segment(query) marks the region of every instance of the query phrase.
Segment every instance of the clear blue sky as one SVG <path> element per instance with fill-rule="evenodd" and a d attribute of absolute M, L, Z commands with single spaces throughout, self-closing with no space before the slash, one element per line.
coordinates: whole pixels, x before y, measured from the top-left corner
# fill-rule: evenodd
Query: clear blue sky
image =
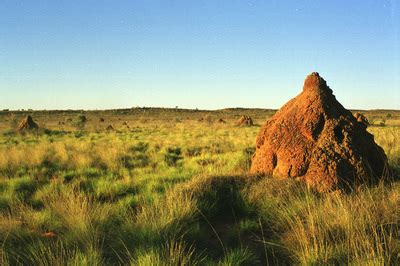
<path fill-rule="evenodd" d="M 400 108 L 400 1 L 395 0 L 297 1 L 281 1 L 234 0 L 230 1 L 194 0 L 169 1 L 133 0 L 120 1 L 114 0 L 36 0 L 0 0 L 0 109 L 10 108 L 57 109 L 89 109 L 120 108 L 138 106 L 154 106 L 214 109 L 228 107 L 246 107 L 277 108 L 300 92 L 305 76 L 312 71 L 317 71 L 325 78 L 339 100 L 348 108 Z"/>

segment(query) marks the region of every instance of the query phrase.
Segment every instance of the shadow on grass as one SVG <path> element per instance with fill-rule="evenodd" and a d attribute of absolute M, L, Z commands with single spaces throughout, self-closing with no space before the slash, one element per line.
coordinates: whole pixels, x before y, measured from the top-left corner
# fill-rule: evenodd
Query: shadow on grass
<path fill-rule="evenodd" d="M 190 243 L 195 243 L 196 250 L 203 250 L 210 258 L 221 261 L 232 256 L 232 252 L 243 250 L 252 253 L 248 261 L 244 261 L 242 265 L 264 265 L 268 264 L 279 265 L 291 263 L 288 252 L 277 244 L 273 244 L 278 240 L 269 229 L 269 225 L 261 222 L 256 206 L 251 203 L 246 199 L 245 192 L 246 188 L 258 180 L 255 177 L 229 176 L 213 176 L 215 177 L 200 178 L 190 182 L 184 186 L 184 190 L 192 194 L 197 203 L 198 212 L 197 219 L 198 223 L 189 231 L 185 237 Z M 269 245 L 265 244 L 268 241 Z"/>

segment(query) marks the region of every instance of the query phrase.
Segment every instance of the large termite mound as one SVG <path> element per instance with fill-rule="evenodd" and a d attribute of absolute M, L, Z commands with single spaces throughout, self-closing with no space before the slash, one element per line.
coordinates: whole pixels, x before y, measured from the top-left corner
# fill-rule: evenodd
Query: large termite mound
<path fill-rule="evenodd" d="M 373 135 L 366 131 L 366 126 L 361 123 L 346 109 L 338 102 L 324 79 L 315 72 L 306 77 L 304 84 L 303 91 L 296 97 L 287 103 L 261 128 L 256 141 L 256 151 L 252 160 L 251 173 L 270 175 L 276 177 L 304 179 L 308 184 L 320 191 L 325 191 L 338 188 L 352 187 L 358 184 L 377 181 L 384 175 L 387 168 L 387 158 L 382 148 L 375 143 Z"/>

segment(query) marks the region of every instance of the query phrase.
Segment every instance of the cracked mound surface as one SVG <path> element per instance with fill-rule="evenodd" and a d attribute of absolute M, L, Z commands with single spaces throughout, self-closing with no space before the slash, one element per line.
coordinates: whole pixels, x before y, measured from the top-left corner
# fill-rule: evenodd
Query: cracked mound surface
<path fill-rule="evenodd" d="M 366 182 L 373 182 L 379 180 L 387 169 L 387 158 L 382 148 L 375 143 L 373 135 L 366 131 L 366 126 L 358 121 L 353 115 L 338 102 L 324 79 L 315 72 L 306 77 L 302 93 L 287 103 L 261 128 L 256 141 L 256 151 L 253 157 L 251 171 L 253 173 L 285 178 L 296 178 L 304 180 L 310 185 L 320 191 L 325 191 L 337 188 L 349 187 Z"/>

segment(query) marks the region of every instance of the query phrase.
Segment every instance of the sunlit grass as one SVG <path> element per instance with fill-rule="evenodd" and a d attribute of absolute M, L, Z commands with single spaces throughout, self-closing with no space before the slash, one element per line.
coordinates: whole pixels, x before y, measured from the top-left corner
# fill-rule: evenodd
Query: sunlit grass
<path fill-rule="evenodd" d="M 392 264 L 398 260 L 400 249 L 398 235 L 400 219 L 400 186 L 396 180 L 370 187 L 363 187 L 351 193 L 318 194 L 308 189 L 304 184 L 286 180 L 265 179 L 259 180 L 247 175 L 259 127 L 235 127 L 233 118 L 225 124 L 210 122 L 199 122 L 195 119 L 186 120 L 186 115 L 174 120 L 167 118 L 157 120 L 146 117 L 135 118 L 104 115 L 105 123 L 99 123 L 99 116 L 88 116 L 89 123 L 82 132 L 66 125 L 62 133 L 18 134 L 3 134 L 0 139 L 0 264 L 63 265 L 68 262 L 72 265 L 125 264 L 138 265 L 193 265 L 320 264 L 350 264 L 361 265 Z M 375 139 L 384 148 L 396 175 L 400 167 L 399 127 L 391 126 L 369 128 Z M 108 132 L 103 129 L 110 123 L 117 130 Z M 130 130 L 121 124 L 127 120 Z M 58 125 L 53 121 L 48 121 L 47 125 Z M 66 121 L 62 116 L 56 119 Z"/>

